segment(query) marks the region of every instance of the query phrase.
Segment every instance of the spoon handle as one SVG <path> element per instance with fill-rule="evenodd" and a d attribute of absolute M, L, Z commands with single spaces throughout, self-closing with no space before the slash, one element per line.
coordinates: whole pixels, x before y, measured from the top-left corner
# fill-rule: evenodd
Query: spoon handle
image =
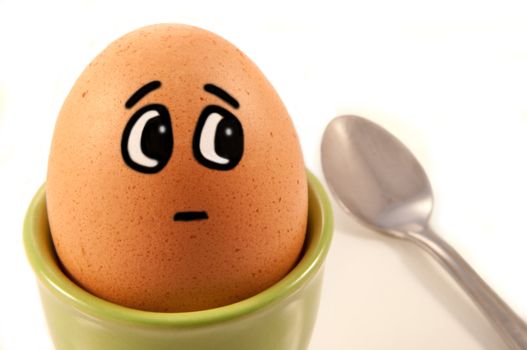
<path fill-rule="evenodd" d="M 422 231 L 416 232 L 408 232 L 410 239 L 429 252 L 433 257 L 437 259 L 472 299 L 486 316 L 500 334 L 510 349 L 519 350 L 527 350 L 527 325 L 484 281 L 468 263 L 449 244 L 428 228 Z"/>

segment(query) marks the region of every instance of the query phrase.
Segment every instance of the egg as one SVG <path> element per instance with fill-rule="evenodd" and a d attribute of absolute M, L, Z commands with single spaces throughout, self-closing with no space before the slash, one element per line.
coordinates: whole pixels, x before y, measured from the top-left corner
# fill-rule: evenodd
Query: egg
<path fill-rule="evenodd" d="M 57 119 L 49 159 L 46 189 L 48 217 L 54 246 L 65 272 L 75 283 L 96 296 L 124 306 L 149 311 L 178 312 L 208 309 L 233 303 L 254 295 L 275 284 L 293 268 L 300 256 L 305 236 L 307 217 L 307 184 L 305 168 L 298 138 L 285 106 L 268 80 L 247 56 L 226 40 L 208 31 L 187 25 L 164 24 L 145 27 L 129 33 L 112 43 L 90 63 L 75 83 L 65 101 Z"/>

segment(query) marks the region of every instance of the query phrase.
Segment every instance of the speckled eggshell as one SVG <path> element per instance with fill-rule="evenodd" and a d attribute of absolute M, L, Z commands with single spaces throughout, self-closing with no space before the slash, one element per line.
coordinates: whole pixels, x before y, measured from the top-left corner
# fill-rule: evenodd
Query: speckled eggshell
<path fill-rule="evenodd" d="M 66 273 L 81 287 L 106 300 L 137 309 L 172 312 L 208 309 L 236 302 L 256 294 L 274 284 L 288 273 L 298 260 L 304 242 L 307 217 L 307 186 L 305 169 L 297 135 L 285 107 L 272 86 L 250 59 L 230 43 L 210 32 L 190 26 L 166 24 L 146 27 L 128 34 L 114 42 L 90 63 L 71 90 L 58 117 L 51 148 L 46 189 L 48 214 L 53 241 Z M 121 148 L 123 132 L 133 113 L 151 103 L 163 104 L 169 112 L 173 136 L 173 151 L 167 164 L 157 173 L 147 174 L 132 169 L 124 160 Z M 211 169 L 198 162 L 193 153 L 193 137 L 200 114 L 207 105 L 218 105 L 232 112 L 242 124 L 244 139 L 243 156 L 232 170 Z M 129 110 L 124 103 L 144 84 L 158 80 L 162 86 L 149 93 Z M 216 84 L 240 102 L 237 110 L 203 88 L 205 84 Z M 208 220 L 174 221 L 174 214 L 181 211 L 207 211 Z"/>

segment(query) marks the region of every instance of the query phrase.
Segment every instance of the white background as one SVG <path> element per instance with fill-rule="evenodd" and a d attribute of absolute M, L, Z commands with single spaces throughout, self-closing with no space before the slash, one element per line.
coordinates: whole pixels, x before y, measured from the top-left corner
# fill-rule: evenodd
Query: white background
<path fill-rule="evenodd" d="M 523 1 L 347 1 L 345 6 L 337 2 L 225 1 L 116 2 L 87 0 L 76 2 L 0 0 L 0 349 L 51 349 L 38 297 L 35 279 L 22 250 L 22 225 L 24 212 L 34 192 L 45 179 L 47 157 L 55 119 L 63 100 L 84 66 L 112 40 L 138 27 L 159 22 L 182 22 L 203 27 L 226 37 L 252 58 L 275 86 L 289 110 L 300 137 L 307 166 L 321 178 L 319 147 L 322 131 L 331 118 L 341 114 L 356 114 L 372 119 L 390 130 L 413 150 L 429 174 L 437 199 L 431 225 L 444 236 L 525 319 L 527 315 L 527 267 L 525 214 L 527 193 L 527 11 Z M 473 305 L 432 260 L 412 245 L 384 237 L 365 229 L 335 206 L 336 233 L 326 266 L 326 277 L 320 311 L 310 350 L 371 349 L 504 349 L 504 345 Z"/>

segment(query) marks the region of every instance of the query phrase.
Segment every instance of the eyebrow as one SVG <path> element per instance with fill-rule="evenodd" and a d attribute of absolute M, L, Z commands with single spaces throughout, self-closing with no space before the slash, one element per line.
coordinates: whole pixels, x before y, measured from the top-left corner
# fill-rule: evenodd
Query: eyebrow
<path fill-rule="evenodd" d="M 137 102 L 147 94 L 152 91 L 159 88 L 161 86 L 161 82 L 159 81 L 153 81 L 146 84 L 139 89 L 126 101 L 125 106 L 128 110 L 129 109 L 134 106 Z"/>
<path fill-rule="evenodd" d="M 213 84 L 205 84 L 204 86 L 204 90 L 214 95 L 215 95 L 229 104 L 236 109 L 237 109 L 241 106 L 237 100 L 224 90 L 217 86 Z"/>

